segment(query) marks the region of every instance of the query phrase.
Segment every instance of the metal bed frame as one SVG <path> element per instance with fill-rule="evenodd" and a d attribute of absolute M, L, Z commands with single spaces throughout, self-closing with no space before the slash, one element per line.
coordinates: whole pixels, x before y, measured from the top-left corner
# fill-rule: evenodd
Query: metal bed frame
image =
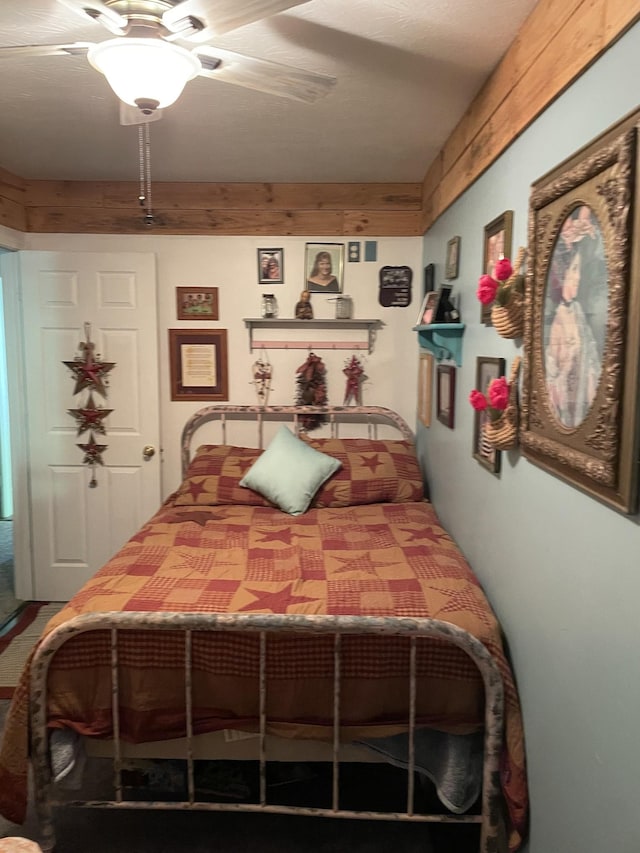
<path fill-rule="evenodd" d="M 87 613 L 59 626 L 42 640 L 31 664 L 30 705 L 31 748 L 36 806 L 41 828 L 41 843 L 44 853 L 55 849 L 54 807 L 75 806 L 129 810 L 243 811 L 359 819 L 435 823 L 481 824 L 479 853 L 495 853 L 501 842 L 501 799 L 499 770 L 503 727 L 503 686 L 498 667 L 484 645 L 468 633 L 447 622 L 425 618 L 328 616 L 320 615 L 156 613 Z M 349 634 L 401 636 L 409 639 L 409 673 L 407 696 L 408 767 L 406 773 L 406 810 L 391 812 L 352 810 L 341 807 L 339 785 L 341 761 L 341 688 L 342 638 Z M 459 646 L 475 663 L 482 678 L 485 692 L 484 757 L 480 814 L 424 814 L 415 810 L 416 661 L 418 645 L 426 638 L 437 638 Z M 331 808 L 318 808 L 275 804 L 268 802 L 266 776 L 270 759 L 267 712 L 267 647 L 271 633 L 332 634 L 333 638 L 333 703 L 331 756 L 332 778 Z M 259 725 L 258 744 L 259 802 L 246 803 L 198 801 L 194 777 L 194 741 L 192 681 L 192 634 L 205 631 L 247 631 L 259 634 L 258 688 L 259 694 Z M 125 797 L 122 775 L 123 743 L 120 737 L 119 700 L 119 637 L 128 630 L 182 631 L 184 635 L 185 661 L 184 681 L 186 797 L 181 801 L 130 800 Z M 59 797 L 51 773 L 47 724 L 47 670 L 57 650 L 71 638 L 92 630 L 110 631 L 113 741 L 113 800 L 70 801 Z M 188 465 L 191 441 L 196 430 L 210 419 L 220 419 L 226 444 L 226 421 L 252 414 L 258 421 L 260 447 L 264 420 L 292 419 L 297 432 L 301 414 L 321 413 L 327 416 L 332 435 L 336 435 L 338 420 L 365 419 L 374 435 L 379 423 L 391 423 L 406 438 L 412 438 L 411 430 L 398 415 L 381 407 L 293 407 L 213 406 L 200 410 L 187 423 L 182 434 L 183 466 Z"/>

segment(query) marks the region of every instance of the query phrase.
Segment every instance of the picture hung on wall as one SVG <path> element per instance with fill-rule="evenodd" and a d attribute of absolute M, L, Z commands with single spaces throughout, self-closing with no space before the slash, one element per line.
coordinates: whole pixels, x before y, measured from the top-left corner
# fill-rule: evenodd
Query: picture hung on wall
<path fill-rule="evenodd" d="M 630 262 L 640 236 L 638 175 L 636 169 L 639 110 L 604 133 L 534 184 L 530 197 L 529 220 L 530 261 L 527 288 L 530 295 L 525 310 L 525 368 L 523 380 L 520 442 L 527 459 L 621 512 L 632 513 L 637 509 L 638 389 L 640 362 L 640 275 L 638 264 Z"/>
<path fill-rule="evenodd" d="M 495 265 L 498 260 L 504 257 L 511 259 L 512 245 L 513 211 L 507 210 L 487 224 L 484 229 L 483 258 L 482 273 L 493 277 Z M 481 322 L 487 325 L 491 325 L 491 304 L 481 306 Z"/>
<path fill-rule="evenodd" d="M 472 455 L 480 464 L 492 473 L 499 474 L 501 465 L 501 451 L 496 449 L 487 439 L 484 433 L 484 426 L 490 418 L 490 414 L 487 409 L 481 410 L 476 409 L 474 415 L 473 450 Z M 505 359 L 496 357 L 485 357 L 481 356 L 476 358 L 476 380 L 475 389 L 483 394 L 487 395 L 489 385 L 492 380 L 504 376 L 505 372 Z"/>
<path fill-rule="evenodd" d="M 406 307 L 412 302 L 412 269 L 406 265 L 400 266 L 393 266 L 385 265 L 379 269 L 379 285 L 378 302 L 383 307 Z"/>
<path fill-rule="evenodd" d="M 446 426 L 452 429 L 454 428 L 455 414 L 455 390 L 456 368 L 452 365 L 445 365 L 439 364 L 437 368 L 437 419 Z"/>
<path fill-rule="evenodd" d="M 204 330 L 168 329 L 169 341 L 171 400 L 215 401 L 228 400 L 227 329 Z"/>
<path fill-rule="evenodd" d="M 177 320 L 218 320 L 218 287 L 176 287 L 177 309 Z"/>
<path fill-rule="evenodd" d="M 261 284 L 275 284 L 284 282 L 284 252 L 282 248 L 260 248 L 257 250 L 258 260 L 258 282 Z"/>
<path fill-rule="evenodd" d="M 434 356 L 429 352 L 421 352 L 419 358 L 418 383 L 418 417 L 421 423 L 426 427 L 430 427 L 431 423 L 432 395 L 433 373 Z"/>
<path fill-rule="evenodd" d="M 449 280 L 457 278 L 459 273 L 459 264 L 460 242 L 461 238 L 459 236 L 455 236 L 448 241 L 447 248 L 445 270 L 445 277 Z"/>
<path fill-rule="evenodd" d="M 416 323 L 416 325 L 429 325 L 436 322 L 437 313 L 440 296 L 440 291 L 429 291 L 424 297 Z"/>
<path fill-rule="evenodd" d="M 430 291 L 434 290 L 435 286 L 435 264 L 431 263 L 426 265 L 424 269 L 423 290 L 423 295 Z"/>
<path fill-rule="evenodd" d="M 332 243 L 307 243 L 305 249 L 305 287 L 309 292 L 340 293 L 343 289 L 344 253 L 344 244 Z"/>

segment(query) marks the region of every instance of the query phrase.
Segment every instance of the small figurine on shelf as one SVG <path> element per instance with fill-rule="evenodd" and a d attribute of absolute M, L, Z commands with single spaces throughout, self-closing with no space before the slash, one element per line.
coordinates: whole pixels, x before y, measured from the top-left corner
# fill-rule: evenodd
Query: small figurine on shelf
<path fill-rule="evenodd" d="M 313 310 L 310 298 L 310 292 L 307 290 L 303 290 L 300 296 L 300 300 L 296 303 L 295 310 L 295 319 L 313 319 Z"/>

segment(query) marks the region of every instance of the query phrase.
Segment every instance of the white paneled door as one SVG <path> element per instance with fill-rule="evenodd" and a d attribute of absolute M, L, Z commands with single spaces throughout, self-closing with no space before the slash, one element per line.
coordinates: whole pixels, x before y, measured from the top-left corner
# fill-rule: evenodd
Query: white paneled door
<path fill-rule="evenodd" d="M 19 269 L 23 316 L 24 362 L 30 521 L 34 599 L 67 601 L 160 505 L 160 465 L 155 256 L 148 254 L 125 254 L 26 252 L 21 253 Z M 108 375 L 107 398 L 93 393 L 93 404 L 114 410 L 104 420 L 106 435 L 94 434 L 96 442 L 107 446 L 101 455 L 104 464 L 95 466 L 96 487 L 90 487 L 92 472 L 83 462 L 85 453 L 76 445 L 89 442 L 90 433 L 76 434 L 79 425 L 67 411 L 87 406 L 87 389 L 74 396 L 76 384 L 72 372 L 62 363 L 80 355 L 79 343 L 85 340 L 85 324 L 90 324 L 92 342 L 101 361 L 116 363 Z"/>

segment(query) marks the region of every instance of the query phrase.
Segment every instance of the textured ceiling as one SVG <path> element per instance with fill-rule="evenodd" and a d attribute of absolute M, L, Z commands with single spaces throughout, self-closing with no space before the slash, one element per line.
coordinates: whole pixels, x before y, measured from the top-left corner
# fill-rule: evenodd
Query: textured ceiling
<path fill-rule="evenodd" d="M 337 77 L 337 84 L 325 98 L 310 106 L 200 77 L 190 82 L 177 103 L 151 126 L 152 174 L 154 180 L 237 182 L 391 182 L 422 181 L 426 170 L 535 5 L 537 0 L 314 0 L 211 41 L 223 48 Z M 138 129 L 119 125 L 118 101 L 103 77 L 91 67 L 85 57 L 8 57 L 0 60 L 0 166 L 19 176 L 35 179 L 136 180 L 138 176 Z M 101 41 L 111 36 L 101 25 L 84 20 L 55 0 L 0 0 L 0 45 Z"/>

